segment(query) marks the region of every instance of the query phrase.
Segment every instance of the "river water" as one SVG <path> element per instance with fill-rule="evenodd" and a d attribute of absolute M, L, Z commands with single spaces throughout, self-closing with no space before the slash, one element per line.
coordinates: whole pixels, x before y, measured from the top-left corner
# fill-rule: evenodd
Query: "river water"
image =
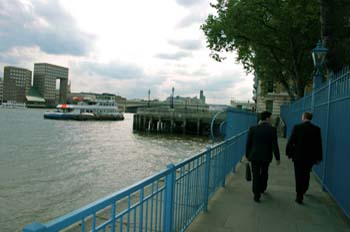
<path fill-rule="evenodd" d="M 205 138 L 197 137 L 173 136 L 132 133 L 132 114 L 125 114 L 125 121 L 66 121 L 44 120 L 43 115 L 44 110 L 30 109 L 0 109 L 0 231 L 20 231 L 26 225 L 34 221 L 44 223 L 56 217 L 60 216 L 128 186 L 165 168 L 167 164 L 172 162 L 176 163 L 205 149 L 206 145 L 209 141 Z"/>

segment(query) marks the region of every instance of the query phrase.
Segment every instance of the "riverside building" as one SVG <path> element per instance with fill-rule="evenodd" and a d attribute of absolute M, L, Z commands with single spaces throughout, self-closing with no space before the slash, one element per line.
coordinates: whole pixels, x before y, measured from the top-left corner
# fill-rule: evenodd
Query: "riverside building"
<path fill-rule="evenodd" d="M 5 66 L 4 69 L 3 93 L 3 101 L 15 101 L 20 103 L 24 103 L 26 100 L 26 96 L 28 93 L 30 89 L 31 85 L 32 71 L 22 68 L 10 66 Z"/>
<path fill-rule="evenodd" d="M 254 88 L 253 92 L 254 94 L 253 99 L 256 103 L 256 110 L 257 112 L 268 111 L 272 113 L 272 118 L 273 120 L 280 116 L 280 109 L 281 105 L 288 103 L 292 100 L 291 99 L 287 92 L 283 87 L 282 85 L 272 82 L 262 83 L 262 82 L 255 74 L 254 83 Z"/>
<path fill-rule="evenodd" d="M 33 84 L 35 89 L 37 89 L 40 94 L 45 100 L 47 106 L 52 107 L 59 103 L 67 103 L 68 81 L 68 77 L 69 69 L 65 67 L 55 65 L 46 63 L 35 63 L 34 66 L 34 79 Z M 56 97 L 56 82 L 57 78 L 60 81 L 58 99 Z"/>

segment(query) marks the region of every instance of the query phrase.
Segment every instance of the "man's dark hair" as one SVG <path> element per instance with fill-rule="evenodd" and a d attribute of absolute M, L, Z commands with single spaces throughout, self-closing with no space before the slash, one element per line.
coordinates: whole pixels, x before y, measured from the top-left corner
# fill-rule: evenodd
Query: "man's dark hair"
<path fill-rule="evenodd" d="M 260 116 L 260 120 L 265 121 L 266 119 L 271 117 L 271 113 L 267 111 L 262 111 L 264 112 L 261 112 Z"/>
<path fill-rule="evenodd" d="M 304 118 L 308 120 L 312 120 L 313 116 L 314 115 L 310 112 L 304 112 L 303 114 Z"/>

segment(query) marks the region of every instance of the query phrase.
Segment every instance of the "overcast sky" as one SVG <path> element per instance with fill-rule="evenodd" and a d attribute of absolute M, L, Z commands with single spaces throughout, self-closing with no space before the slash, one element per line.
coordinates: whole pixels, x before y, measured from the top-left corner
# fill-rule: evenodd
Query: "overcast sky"
<path fill-rule="evenodd" d="M 72 92 L 86 91 L 115 93 L 129 98 L 147 98 L 147 90 L 151 89 L 151 98 L 157 98 L 163 101 L 171 92 L 171 88 L 175 87 L 175 95 L 188 96 L 199 96 L 199 91 L 203 89 L 209 103 L 229 104 L 231 99 L 242 100 L 251 100 L 253 83 L 252 76 L 247 76 L 241 65 L 235 62 L 235 54 L 229 54 L 227 59 L 220 64 L 209 57 L 210 50 L 206 47 L 205 37 L 200 28 L 208 14 L 214 10 L 209 6 L 210 0 L 86 0 L 37 0 L 33 1 L 23 0 L 0 0 L 0 76 L 3 76 L 3 66 L 8 65 L 15 65 L 33 70 L 35 62 L 46 62 L 68 67 Z"/>

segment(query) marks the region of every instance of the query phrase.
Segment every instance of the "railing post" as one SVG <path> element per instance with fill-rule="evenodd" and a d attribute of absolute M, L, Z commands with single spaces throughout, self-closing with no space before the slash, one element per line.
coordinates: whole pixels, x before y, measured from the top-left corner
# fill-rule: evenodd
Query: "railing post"
<path fill-rule="evenodd" d="M 291 132 L 293 125 L 291 121 L 292 121 L 292 116 L 291 118 L 292 112 L 292 104 L 289 105 L 288 114 L 288 121 L 287 132 L 287 136 L 288 138 L 291 134 Z"/>
<path fill-rule="evenodd" d="M 231 146 L 233 146 L 232 148 L 232 152 L 231 156 L 233 156 L 232 160 L 230 164 L 230 167 L 232 171 L 232 173 L 236 173 L 236 166 L 234 160 L 235 162 L 234 156 L 240 153 L 239 152 L 237 149 L 240 147 L 236 144 L 238 144 L 237 140 L 240 138 L 236 135 L 235 137 L 234 135 L 234 140 L 232 142 Z M 243 161 L 243 157 L 241 157 L 240 160 L 241 163 Z"/>
<path fill-rule="evenodd" d="M 171 232 L 173 227 L 174 209 L 174 195 L 176 176 L 175 177 L 176 173 L 175 165 L 173 164 L 168 164 L 166 168 L 170 170 L 170 172 L 166 177 L 165 184 L 165 188 L 164 209 L 164 219 L 163 227 L 164 227 L 163 231 L 166 232 Z"/>
<path fill-rule="evenodd" d="M 36 222 L 35 222 L 31 224 L 26 226 L 27 227 L 23 228 L 23 232 L 47 232 L 47 228 L 46 226 Z"/>
<path fill-rule="evenodd" d="M 324 156 L 324 160 L 323 158 L 324 166 L 322 176 L 322 178 L 323 190 L 326 191 L 325 184 L 326 174 L 327 162 L 328 150 L 329 126 L 330 117 L 329 116 L 330 112 L 331 96 L 332 78 L 329 78 L 328 87 L 327 111 L 326 124 L 326 132 L 325 130 L 326 141 L 323 141 L 324 145 L 325 143 Z"/>
<path fill-rule="evenodd" d="M 223 145 L 224 147 L 223 157 L 222 170 L 222 179 L 223 177 L 222 183 L 222 187 L 225 187 L 225 181 L 226 177 L 227 165 L 228 167 L 227 162 L 228 155 L 227 146 L 227 140 L 226 140 Z"/>
<path fill-rule="evenodd" d="M 208 212 L 208 207 L 209 189 L 209 182 L 210 170 L 211 152 L 211 147 L 209 146 L 207 146 L 206 157 L 205 173 L 204 186 L 204 192 L 203 190 L 204 197 L 203 199 L 204 203 L 204 211 L 207 212 Z"/>

